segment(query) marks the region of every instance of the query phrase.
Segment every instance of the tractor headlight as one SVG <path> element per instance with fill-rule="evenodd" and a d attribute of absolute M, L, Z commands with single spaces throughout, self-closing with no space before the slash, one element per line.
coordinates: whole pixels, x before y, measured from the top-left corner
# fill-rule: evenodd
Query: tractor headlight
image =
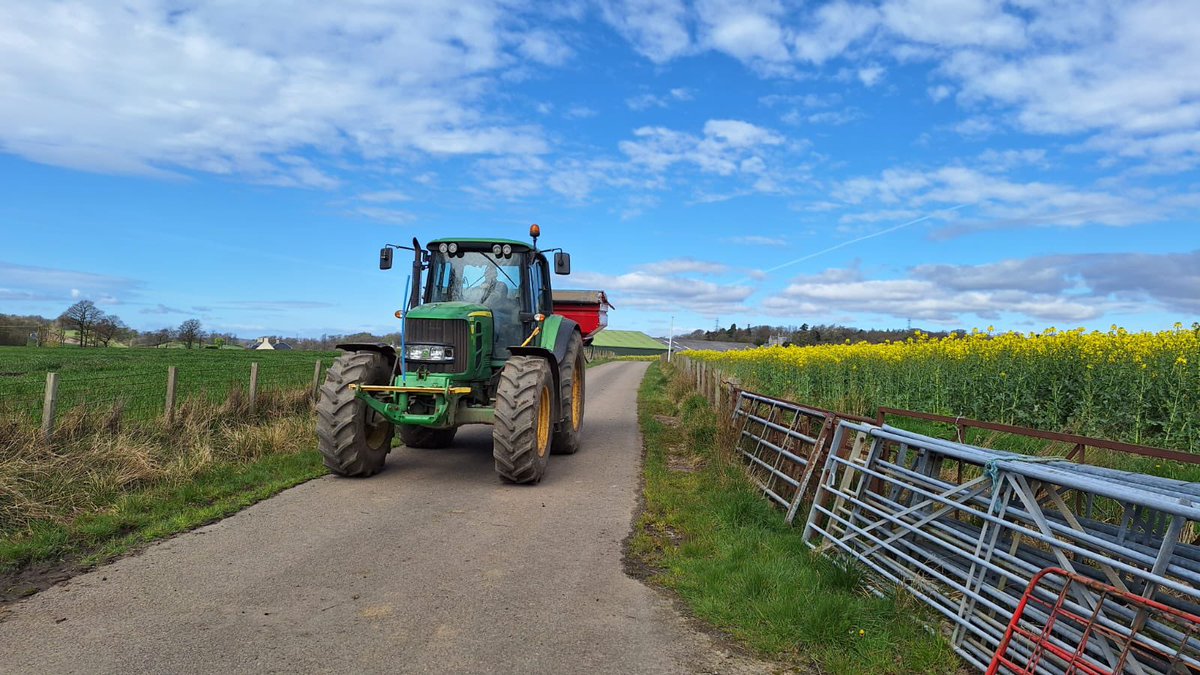
<path fill-rule="evenodd" d="M 492 248 L 493 255 L 496 257 L 500 257 L 503 251 L 501 244 L 495 244 Z"/>
<path fill-rule="evenodd" d="M 512 252 L 512 247 L 508 244 L 504 244 L 502 247 L 502 252 L 505 257 L 511 256 Z"/>
<path fill-rule="evenodd" d="M 407 359 L 411 361 L 422 362 L 442 362 L 453 361 L 454 357 L 454 351 L 452 347 L 440 345 L 426 345 L 416 344 L 407 346 Z"/>
<path fill-rule="evenodd" d="M 449 250 L 447 243 L 441 243 L 438 247 L 438 251 L 443 254 L 446 254 Z"/>
<path fill-rule="evenodd" d="M 458 247 L 457 243 L 450 243 L 448 247 L 450 254 L 454 254 L 457 253 L 459 247 Z"/>

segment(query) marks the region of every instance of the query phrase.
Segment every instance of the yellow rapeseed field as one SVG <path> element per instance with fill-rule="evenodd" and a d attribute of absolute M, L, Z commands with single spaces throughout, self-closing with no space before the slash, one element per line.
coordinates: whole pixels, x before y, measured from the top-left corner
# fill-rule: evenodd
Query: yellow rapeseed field
<path fill-rule="evenodd" d="M 993 333 L 991 329 L 934 340 L 922 334 L 903 342 L 764 348 L 733 352 L 687 352 L 690 357 L 718 363 L 747 386 L 774 395 L 848 412 L 872 415 L 876 406 L 891 406 L 1158 445 L 1200 452 L 1200 328 L 1187 329 L 1177 323 L 1172 331 L 1131 333 L 1114 325 L 1109 332 L 1048 329 L 1040 333 Z"/>

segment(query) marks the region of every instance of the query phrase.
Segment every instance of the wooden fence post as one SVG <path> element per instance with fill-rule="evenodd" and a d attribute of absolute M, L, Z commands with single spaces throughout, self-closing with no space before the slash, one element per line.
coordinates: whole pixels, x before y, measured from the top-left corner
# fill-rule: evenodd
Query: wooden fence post
<path fill-rule="evenodd" d="M 177 384 L 177 366 L 169 366 L 167 377 L 167 385 L 164 416 L 166 423 L 169 425 L 173 423 L 176 398 Z"/>
<path fill-rule="evenodd" d="M 259 375 L 259 363 L 254 361 L 251 365 L 251 370 L 249 388 L 249 398 L 250 412 L 253 416 L 257 411 L 258 377 Z"/>
<path fill-rule="evenodd" d="M 58 397 L 59 374 L 55 372 L 48 372 L 46 380 L 42 416 L 42 426 L 41 428 L 43 437 L 47 442 L 51 440 L 54 431 L 56 410 Z"/>
<path fill-rule="evenodd" d="M 322 365 L 321 361 L 318 359 L 315 364 L 312 383 L 312 397 L 314 401 L 318 398 L 320 382 L 320 377 Z"/>

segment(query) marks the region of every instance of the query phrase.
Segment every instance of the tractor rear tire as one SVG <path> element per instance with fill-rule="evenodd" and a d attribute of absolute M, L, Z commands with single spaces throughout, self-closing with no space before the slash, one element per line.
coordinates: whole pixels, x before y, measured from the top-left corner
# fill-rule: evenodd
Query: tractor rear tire
<path fill-rule="evenodd" d="M 576 332 L 572 337 L 560 368 L 560 395 L 562 415 L 559 429 L 554 435 L 552 443 L 552 453 L 568 455 L 577 452 L 580 447 L 580 433 L 582 428 L 584 413 L 585 381 L 586 365 L 581 337 Z"/>
<path fill-rule="evenodd" d="M 398 428 L 400 438 L 404 445 L 411 448 L 424 449 L 439 449 L 449 447 L 452 443 L 457 431 L 456 427 L 445 429 L 432 428 L 406 424 L 400 424 Z"/>
<path fill-rule="evenodd" d="M 549 365 L 543 358 L 528 356 L 514 356 L 509 359 L 501 373 L 495 401 L 493 432 L 493 453 L 496 471 L 506 481 L 525 484 L 539 482 L 545 473 L 550 449 L 553 426 L 554 395 L 552 376 Z"/>
<path fill-rule="evenodd" d="M 373 352 L 354 352 L 341 355 L 328 370 L 325 382 L 320 390 L 316 408 L 318 447 L 324 463 L 334 474 L 350 477 L 366 477 L 375 474 L 383 467 L 386 456 L 390 450 L 395 427 L 357 397 L 350 385 L 368 384 L 375 385 L 388 385 L 392 370 L 384 356 Z"/>

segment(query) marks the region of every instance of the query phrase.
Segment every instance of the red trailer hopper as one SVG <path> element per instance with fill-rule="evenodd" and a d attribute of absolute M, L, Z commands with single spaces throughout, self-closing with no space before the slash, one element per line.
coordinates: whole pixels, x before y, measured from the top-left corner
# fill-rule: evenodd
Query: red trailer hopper
<path fill-rule="evenodd" d="M 578 323 L 581 329 L 585 343 L 590 343 L 593 336 L 607 326 L 607 311 L 616 308 L 609 303 L 604 290 L 554 290 L 552 294 L 554 313 L 562 315 Z"/>

